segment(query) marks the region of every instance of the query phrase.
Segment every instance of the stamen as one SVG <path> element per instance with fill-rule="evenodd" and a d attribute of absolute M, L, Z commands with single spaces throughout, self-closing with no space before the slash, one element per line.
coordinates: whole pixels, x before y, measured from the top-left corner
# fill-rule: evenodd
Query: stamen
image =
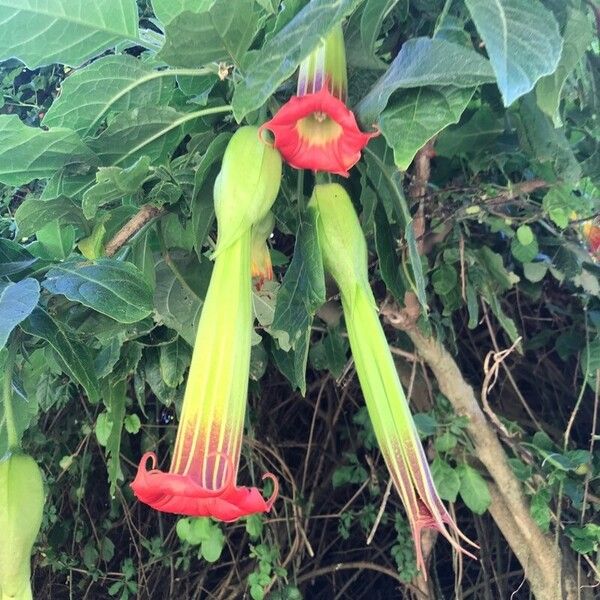
<path fill-rule="evenodd" d="M 313 115 L 316 121 L 320 123 L 327 119 L 328 115 L 324 112 L 320 111 L 317 111 L 313 113 Z"/>

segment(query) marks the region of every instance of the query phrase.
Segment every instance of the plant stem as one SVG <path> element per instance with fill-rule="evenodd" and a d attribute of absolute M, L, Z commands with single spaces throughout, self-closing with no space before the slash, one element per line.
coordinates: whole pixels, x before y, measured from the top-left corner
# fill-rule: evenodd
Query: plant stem
<path fill-rule="evenodd" d="M 12 399 L 13 401 L 12 383 L 14 367 L 16 362 L 17 350 L 17 336 L 13 335 L 8 345 L 8 355 L 6 360 L 3 378 L 3 401 L 4 413 L 6 425 L 8 441 L 8 448 L 11 450 L 19 447 L 19 441 L 14 416 L 13 406 Z"/>

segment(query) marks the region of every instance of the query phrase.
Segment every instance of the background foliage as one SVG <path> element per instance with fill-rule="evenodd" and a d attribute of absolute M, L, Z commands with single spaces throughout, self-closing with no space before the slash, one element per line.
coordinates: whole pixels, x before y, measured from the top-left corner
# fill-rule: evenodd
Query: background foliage
<path fill-rule="evenodd" d="M 35 556 L 35 589 L 39 598 L 337 598 L 391 598 L 398 588 L 419 598 L 412 544 L 398 497 L 386 494 L 387 480 L 355 377 L 333 287 L 324 287 L 303 210 L 314 179 L 287 168 L 275 208 L 277 228 L 271 242 L 276 278 L 253 294 L 257 328 L 253 347 L 244 479 L 248 482 L 266 469 L 279 474 L 283 493 L 271 515 L 224 527 L 206 520 L 178 519 L 138 506 L 128 486 L 143 450 L 156 447 L 166 462 L 173 441 L 194 331 L 212 268 L 207 256 L 214 242 L 212 187 L 226 143 L 240 120 L 260 125 L 293 93 L 296 66 L 334 25 L 345 20 L 351 104 L 365 130 L 377 122 L 381 132 L 347 182 L 370 244 L 372 283 L 379 301 L 388 296 L 402 304 L 409 290 L 421 303 L 420 330 L 440 339 L 455 357 L 466 380 L 480 390 L 540 529 L 548 531 L 595 577 L 600 536 L 598 475 L 600 464 L 593 431 L 597 414 L 600 359 L 600 271 L 583 238 L 581 224 L 600 212 L 598 5 L 594 1 L 564 0 L 235 0 L 101 0 L 51 0 L 43 11 L 35 1 L 0 2 L 0 226 L 0 342 L 19 351 L 12 384 L 17 396 L 17 422 L 24 446 L 44 467 L 48 492 L 47 509 Z M 462 529 L 481 545 L 480 562 L 465 561 L 454 573 L 448 545 L 440 542 L 430 550 L 430 597 L 492 598 L 529 597 L 522 570 L 490 516 L 487 476 L 465 431 L 466 417 L 455 414 L 403 332 L 391 327 L 386 330 L 412 403 L 441 497 L 452 504 Z M 0 456 L 6 451 L 6 433 L 0 404 Z M 133 219 L 135 236 L 117 235 Z"/>

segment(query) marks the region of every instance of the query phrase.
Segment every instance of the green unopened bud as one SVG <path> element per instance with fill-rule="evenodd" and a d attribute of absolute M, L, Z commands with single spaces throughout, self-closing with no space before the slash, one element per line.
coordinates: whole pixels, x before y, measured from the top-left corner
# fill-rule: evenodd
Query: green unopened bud
<path fill-rule="evenodd" d="M 0 461 L 0 600 L 31 600 L 32 596 L 30 584 L 30 557 L 32 548 L 41 526 L 44 501 L 42 474 L 34 459 L 27 455 L 13 454 Z"/>
<path fill-rule="evenodd" d="M 369 288 L 367 267 L 368 255 L 365 239 L 357 216 L 351 200 L 343 187 L 336 183 L 315 185 L 309 206 L 317 211 L 317 231 L 325 269 L 334 277 L 342 293 L 351 296 L 357 283 Z"/>
<path fill-rule="evenodd" d="M 219 235 L 215 255 L 228 247 L 246 231 L 263 219 L 270 209 L 277 195 L 281 180 L 282 161 L 278 151 L 264 143 L 259 137 L 258 128 L 246 126 L 238 129 L 229 142 L 224 155 L 221 170 L 214 185 L 215 210 L 217 218 Z"/>

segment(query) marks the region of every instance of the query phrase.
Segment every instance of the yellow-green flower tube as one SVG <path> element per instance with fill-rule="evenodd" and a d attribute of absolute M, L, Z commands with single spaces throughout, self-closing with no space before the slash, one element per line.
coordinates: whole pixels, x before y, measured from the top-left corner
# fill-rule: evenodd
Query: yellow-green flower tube
<path fill-rule="evenodd" d="M 427 461 L 384 333 L 378 317 L 376 305 L 368 280 L 367 247 L 359 221 L 351 201 L 343 187 L 337 184 L 315 186 L 309 207 L 317 212 L 317 230 L 325 269 L 333 276 L 340 290 L 344 316 L 356 369 L 379 446 L 394 483 L 406 509 L 416 549 L 418 567 L 425 573 L 425 566 L 421 548 L 420 533 L 423 528 L 435 528 L 458 550 L 468 554 L 450 533 L 449 529 L 468 542 L 472 543 L 460 531 L 445 508 L 436 491 Z"/>
<path fill-rule="evenodd" d="M 155 453 L 144 454 L 132 488 L 139 499 L 161 511 L 198 516 L 208 516 L 225 521 L 231 521 L 243 516 L 269 510 L 277 494 L 277 483 L 273 475 L 274 491 L 269 500 L 265 500 L 257 488 L 237 487 L 236 481 L 241 449 L 248 383 L 253 320 L 251 260 L 253 228 L 260 228 L 278 192 L 281 176 L 281 160 L 278 153 L 260 141 L 257 128 L 243 127 L 237 131 L 229 142 L 214 190 L 218 232 L 214 267 L 198 327 L 173 456 L 169 473 L 164 473 L 156 469 Z M 152 470 L 146 471 L 147 460 L 152 460 Z"/>
<path fill-rule="evenodd" d="M 32 594 L 30 582 L 31 572 L 30 564 L 32 548 L 41 526 L 44 503 L 44 496 L 42 475 L 37 463 L 29 456 L 16 453 L 9 455 L 0 461 L 0 600 L 32 600 Z"/>

